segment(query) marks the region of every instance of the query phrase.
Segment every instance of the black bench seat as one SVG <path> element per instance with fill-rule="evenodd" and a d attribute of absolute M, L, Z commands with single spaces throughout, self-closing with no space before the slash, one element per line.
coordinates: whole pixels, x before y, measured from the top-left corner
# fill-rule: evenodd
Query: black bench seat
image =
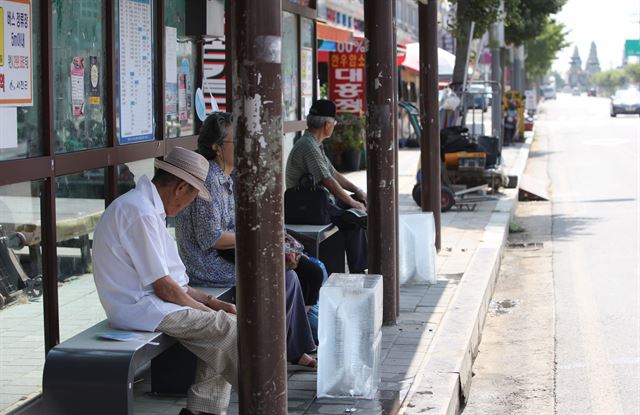
<path fill-rule="evenodd" d="M 196 358 L 179 344 L 176 339 L 159 332 L 134 332 L 143 336 L 144 341 L 128 341 L 124 342 L 104 339 L 98 337 L 99 332 L 117 332 L 104 320 L 54 347 L 47 355 L 43 375 L 43 399 L 44 413 L 51 415 L 121 415 L 133 415 L 133 386 L 136 373 L 151 363 L 152 392 L 183 394 L 193 380 Z M 224 300 L 226 294 L 230 292 L 228 288 L 205 288 L 201 290 Z"/>

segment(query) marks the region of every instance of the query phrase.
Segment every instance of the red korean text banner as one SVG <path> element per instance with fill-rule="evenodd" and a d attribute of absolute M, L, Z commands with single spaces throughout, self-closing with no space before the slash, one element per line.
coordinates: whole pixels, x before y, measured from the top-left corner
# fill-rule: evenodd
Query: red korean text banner
<path fill-rule="evenodd" d="M 338 113 L 353 113 L 363 115 L 366 109 L 366 93 L 365 84 L 366 80 L 365 67 L 366 65 L 364 39 L 358 39 L 351 43 L 337 43 L 335 52 L 330 53 L 329 60 L 329 99 L 333 101 L 336 105 Z"/>

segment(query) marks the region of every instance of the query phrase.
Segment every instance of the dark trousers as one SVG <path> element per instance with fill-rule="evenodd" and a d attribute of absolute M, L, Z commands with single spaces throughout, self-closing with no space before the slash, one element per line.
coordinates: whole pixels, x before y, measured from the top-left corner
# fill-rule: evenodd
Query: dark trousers
<path fill-rule="evenodd" d="M 341 201 L 337 201 L 337 205 L 332 205 L 330 214 L 332 223 L 338 227 L 343 235 L 345 242 L 345 249 L 347 258 L 347 262 L 350 273 L 363 273 L 368 266 L 368 252 L 367 231 L 361 227 L 344 219 L 345 210 L 350 207 Z"/>
<path fill-rule="evenodd" d="M 307 306 L 311 306 L 317 304 L 319 296 L 319 291 L 323 281 L 324 275 L 320 266 L 312 262 L 304 256 L 301 256 L 296 269 L 295 270 L 298 276 L 306 307 Z"/>

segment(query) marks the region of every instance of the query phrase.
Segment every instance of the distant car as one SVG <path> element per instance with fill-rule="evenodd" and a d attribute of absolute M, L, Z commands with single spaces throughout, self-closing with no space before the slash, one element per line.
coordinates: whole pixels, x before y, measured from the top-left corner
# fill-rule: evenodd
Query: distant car
<path fill-rule="evenodd" d="M 487 110 L 488 104 L 488 99 L 484 84 L 471 84 L 468 89 L 465 95 L 464 101 L 467 108 L 472 109 L 480 109 L 484 112 L 488 111 Z"/>
<path fill-rule="evenodd" d="M 581 93 L 579 88 L 577 87 L 573 87 L 571 91 L 572 95 L 575 96 L 580 96 Z"/>
<path fill-rule="evenodd" d="M 597 93 L 596 88 L 590 88 L 587 93 L 588 96 L 591 97 L 596 97 L 597 95 Z"/>
<path fill-rule="evenodd" d="M 619 114 L 636 114 L 640 115 L 640 91 L 636 89 L 617 90 L 615 95 L 611 97 L 610 117 L 615 117 Z"/>
<path fill-rule="evenodd" d="M 485 91 L 488 105 L 491 106 L 493 102 L 492 97 L 493 99 L 493 89 L 491 85 L 487 85 L 486 87 L 485 85 Z"/>
<path fill-rule="evenodd" d="M 542 95 L 544 99 L 548 100 L 552 99 L 556 99 L 556 91 L 554 87 L 550 86 L 545 86 L 541 88 Z"/>

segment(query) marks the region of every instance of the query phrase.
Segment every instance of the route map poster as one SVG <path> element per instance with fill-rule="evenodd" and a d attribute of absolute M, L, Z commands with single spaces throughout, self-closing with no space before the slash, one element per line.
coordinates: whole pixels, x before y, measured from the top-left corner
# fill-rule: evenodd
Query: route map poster
<path fill-rule="evenodd" d="M 119 109 L 120 131 L 119 144 L 125 144 L 153 140 L 153 99 L 152 34 L 151 7 L 150 0 L 119 0 Z"/>

